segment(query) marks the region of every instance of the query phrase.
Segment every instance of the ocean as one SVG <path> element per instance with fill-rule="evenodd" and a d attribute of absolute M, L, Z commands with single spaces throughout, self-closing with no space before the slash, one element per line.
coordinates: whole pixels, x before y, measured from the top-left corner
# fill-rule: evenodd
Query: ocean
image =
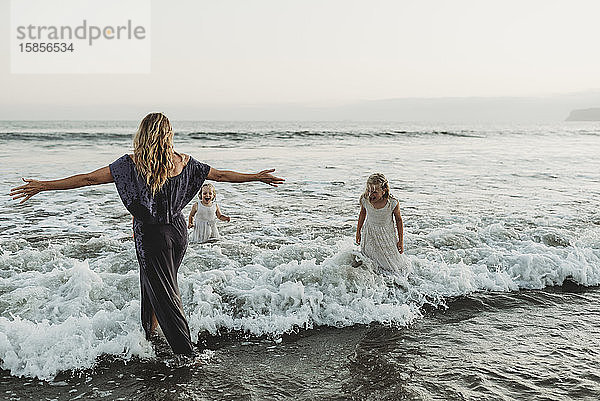
<path fill-rule="evenodd" d="M 146 342 L 140 322 L 139 279 L 130 218 L 112 184 L 39 194 L 21 206 L 8 197 L 9 188 L 20 185 L 20 178 L 52 179 L 95 170 L 130 152 L 137 121 L 0 121 L 1 192 L 0 237 L 0 398 L 10 400 L 511 400 L 598 400 L 600 391 L 600 123 L 513 124 L 426 124 L 391 122 L 238 122 L 174 121 L 176 149 L 214 167 L 246 172 L 272 168 L 287 182 L 276 189 L 260 183 L 241 184 L 215 183 L 219 207 L 232 221 L 217 223 L 222 238 L 213 244 L 190 244 L 178 275 L 187 320 L 202 356 L 201 364 L 190 366 L 173 359 L 164 341 Z M 399 203 L 404 223 L 405 258 L 410 268 L 407 280 L 380 274 L 366 259 L 362 266 L 352 267 L 360 248 L 354 242 L 360 197 L 368 176 L 376 171 L 385 174 Z"/>

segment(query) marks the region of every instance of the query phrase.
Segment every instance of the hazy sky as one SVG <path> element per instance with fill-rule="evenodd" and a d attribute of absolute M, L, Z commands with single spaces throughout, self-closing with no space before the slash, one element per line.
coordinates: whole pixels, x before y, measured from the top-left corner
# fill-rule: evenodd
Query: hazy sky
<path fill-rule="evenodd" d="M 10 73 L 9 45 L 10 9 L 8 0 L 1 0 L 0 7 L 3 23 L 0 47 L 3 61 L 0 66 L 0 105 L 5 111 L 0 118 L 10 118 L 7 113 L 21 114 L 29 108 L 33 114 L 40 105 L 49 104 L 76 112 L 78 107 L 98 107 L 99 117 L 113 105 L 163 109 L 180 105 L 188 107 L 293 103 L 318 105 L 377 99 L 416 97 L 519 96 L 574 92 L 600 88 L 600 54 L 597 50 L 600 36 L 600 0 L 363 0 L 227 0 L 211 1 L 185 0 L 152 1 L 152 74 L 16 75 Z"/>

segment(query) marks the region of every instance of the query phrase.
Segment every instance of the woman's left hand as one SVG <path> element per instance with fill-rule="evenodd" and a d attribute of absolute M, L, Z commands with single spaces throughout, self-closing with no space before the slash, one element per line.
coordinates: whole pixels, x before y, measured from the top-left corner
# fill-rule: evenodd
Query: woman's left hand
<path fill-rule="evenodd" d="M 275 171 L 275 169 L 269 169 L 267 170 L 263 170 L 256 174 L 257 178 L 257 180 L 265 183 L 272 186 L 277 187 L 279 183 L 280 184 L 284 183 L 285 179 L 273 176 L 271 173 Z"/>
<path fill-rule="evenodd" d="M 22 178 L 22 179 L 26 184 L 18 187 L 12 188 L 9 195 L 15 200 L 20 198 L 24 198 L 19 203 L 23 203 L 28 200 L 33 196 L 45 189 L 42 181 L 35 180 Z"/>
<path fill-rule="evenodd" d="M 400 254 L 403 254 L 403 243 L 399 241 L 397 244 L 397 248 Z"/>

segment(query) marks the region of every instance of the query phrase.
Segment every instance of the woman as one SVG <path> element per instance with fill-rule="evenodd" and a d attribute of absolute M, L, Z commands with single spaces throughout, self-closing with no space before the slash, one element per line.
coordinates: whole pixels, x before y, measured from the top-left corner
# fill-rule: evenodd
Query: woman
<path fill-rule="evenodd" d="M 247 174 L 230 171 L 217 170 L 197 161 L 188 155 L 175 152 L 173 146 L 173 131 L 169 120 L 161 113 L 150 113 L 142 120 L 134 139 L 134 155 L 126 154 L 111 164 L 87 174 L 81 174 L 58 180 L 44 181 L 25 179 L 26 185 L 11 189 L 10 195 L 15 199 L 23 198 L 20 203 L 25 202 L 37 193 L 44 191 L 69 189 L 114 182 L 122 202 L 134 218 L 134 238 L 140 270 L 142 323 L 148 340 L 159 324 L 174 353 L 190 355 L 194 354 L 189 327 L 185 318 L 177 282 L 177 272 L 187 248 L 187 225 L 181 211 L 194 197 L 206 179 L 210 180 L 236 183 L 258 181 L 274 186 L 285 181 L 271 174 L 275 169 L 265 170 L 255 174 Z"/>

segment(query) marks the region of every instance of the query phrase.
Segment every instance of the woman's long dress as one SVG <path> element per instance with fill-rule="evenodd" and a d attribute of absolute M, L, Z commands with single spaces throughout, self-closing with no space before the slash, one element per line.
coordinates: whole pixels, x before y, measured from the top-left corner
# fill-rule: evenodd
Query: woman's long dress
<path fill-rule="evenodd" d="M 141 301 L 141 310 L 142 324 L 148 340 L 150 338 L 153 312 L 173 352 L 177 354 L 193 354 L 193 346 L 187 321 L 184 315 L 177 279 L 177 273 L 187 247 L 187 228 L 186 221 L 181 211 L 194 197 L 201 187 L 210 169 L 208 165 L 199 162 L 191 157 L 179 175 L 169 178 L 161 189 L 153 197 L 143 177 L 139 175 L 131 157 L 126 154 L 110 164 L 110 170 L 120 197 L 127 210 L 134 216 L 134 235 L 137 257 L 140 267 Z"/>

